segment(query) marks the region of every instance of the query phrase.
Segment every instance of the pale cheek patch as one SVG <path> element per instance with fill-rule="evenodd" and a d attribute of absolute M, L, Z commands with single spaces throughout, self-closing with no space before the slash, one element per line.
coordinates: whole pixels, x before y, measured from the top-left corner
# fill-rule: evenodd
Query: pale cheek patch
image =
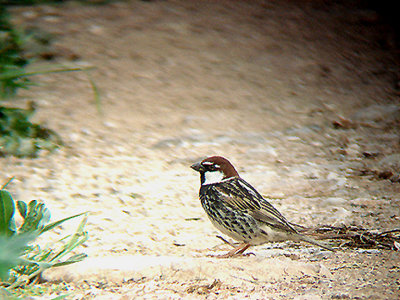
<path fill-rule="evenodd" d="M 222 181 L 224 177 L 224 175 L 223 173 L 219 171 L 215 171 L 211 172 L 210 171 L 205 173 L 205 182 L 202 184 L 205 185 L 217 183 Z"/>

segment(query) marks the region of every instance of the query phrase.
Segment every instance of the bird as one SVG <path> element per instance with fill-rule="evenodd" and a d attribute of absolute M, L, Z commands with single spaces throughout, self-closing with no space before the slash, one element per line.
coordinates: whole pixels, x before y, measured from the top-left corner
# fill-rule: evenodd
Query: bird
<path fill-rule="evenodd" d="M 297 241 L 303 241 L 320 247 L 327 250 L 334 251 L 331 247 L 304 235 L 298 232 L 290 222 L 252 186 L 240 177 L 233 165 L 225 158 L 221 156 L 212 156 L 190 166 L 192 169 L 200 173 L 200 180 L 201 184 L 199 195 L 201 204 L 211 222 L 218 230 L 237 241 L 240 241 L 239 245 L 227 253 L 218 257 L 225 258 L 241 256 L 250 246 L 259 245 L 269 242 L 279 242 L 288 240 Z"/>

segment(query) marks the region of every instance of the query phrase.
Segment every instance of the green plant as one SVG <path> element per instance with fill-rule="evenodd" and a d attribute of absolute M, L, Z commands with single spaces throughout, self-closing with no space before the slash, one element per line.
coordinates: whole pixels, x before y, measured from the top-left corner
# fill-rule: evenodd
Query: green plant
<path fill-rule="evenodd" d="M 55 132 L 39 125 L 31 123 L 29 119 L 34 114 L 34 106 L 31 102 L 29 109 L 11 108 L 0 106 L 0 156 L 13 155 L 20 157 L 35 157 L 39 151 L 39 150 L 44 149 L 51 151 L 62 145 L 62 140 Z"/>
<path fill-rule="evenodd" d="M 47 33 L 41 33 L 39 39 L 35 31 L 31 33 L 19 30 L 10 22 L 8 12 L 0 0 L 0 100 L 14 96 L 19 88 L 27 88 L 33 84 L 28 77 L 41 74 L 89 70 L 92 67 L 59 67 L 31 70 L 27 71 L 26 68 L 30 61 L 25 56 L 25 52 L 29 52 L 33 48 L 32 44 L 32 40 L 43 43 L 49 43 Z M 97 94 L 96 88 L 90 77 L 88 77 L 97 98 Z M 47 1 L 39 0 L 32 0 L 32 3 L 39 2 L 56 2 L 51 0 Z M 24 0 L 19 0 L 15 4 L 29 4 Z M 43 42 L 43 35 L 47 36 Z M 11 4 L 9 1 L 7 4 Z"/>
<path fill-rule="evenodd" d="M 4 7 L 0 6 L 0 74 L 13 73 L 23 71 L 25 66 L 28 64 L 28 60 L 23 57 L 23 46 L 22 48 L 23 41 L 22 34 L 18 32 L 10 22 L 8 14 Z M 26 88 L 29 84 L 28 78 L 15 77 L 13 78 L 0 78 L 0 98 L 6 98 L 15 95 L 17 88 Z"/>
<path fill-rule="evenodd" d="M 70 264 L 82 261 L 87 255 L 82 253 L 71 255 L 69 254 L 88 239 L 88 234 L 84 229 L 87 219 L 87 213 L 78 214 L 50 223 L 50 213 L 43 203 L 32 200 L 27 204 L 21 200 L 15 203 L 10 193 L 3 188 L 0 191 L 0 287 L 2 286 L 4 290 L 10 291 L 16 287 L 20 287 L 35 281 L 44 270 L 51 268 Z M 43 248 L 37 244 L 33 246 L 31 243 L 38 237 L 44 233 L 49 231 L 69 220 L 83 215 L 83 218 L 74 234 L 66 236 L 57 242 Z M 14 218 L 16 207 L 23 220 L 22 224 L 17 228 Z"/>

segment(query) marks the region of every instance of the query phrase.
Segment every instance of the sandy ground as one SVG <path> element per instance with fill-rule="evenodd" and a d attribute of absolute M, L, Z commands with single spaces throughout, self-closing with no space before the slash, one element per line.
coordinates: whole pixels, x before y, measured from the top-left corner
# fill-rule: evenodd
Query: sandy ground
<path fill-rule="evenodd" d="M 350 249 L 345 247 L 332 254 L 307 245 L 291 243 L 269 244 L 251 248 L 254 256 L 221 260 L 206 255 L 225 252 L 230 248 L 215 237 L 218 233 L 209 222 L 198 201 L 199 177 L 188 166 L 209 155 L 223 155 L 232 161 L 241 175 L 261 192 L 291 221 L 308 226 L 351 224 L 379 230 L 388 230 L 400 227 L 400 209 L 399 76 L 394 36 L 373 11 L 317 1 L 130 1 L 97 6 L 69 3 L 59 6 L 18 7 L 13 10 L 16 22 L 25 26 L 34 25 L 55 35 L 58 63 L 96 66 L 90 73 L 101 92 L 103 114 L 98 113 L 87 74 L 83 72 L 41 75 L 34 78 L 39 85 L 21 93 L 17 106 L 33 99 L 38 106 L 35 120 L 57 131 L 67 146 L 54 153 L 43 153 L 36 159 L 0 158 L 0 183 L 15 175 L 9 189 L 17 200 L 40 199 L 50 208 L 54 220 L 83 211 L 91 211 L 87 228 L 91 238 L 81 250 L 90 256 L 85 262 L 46 273 L 45 277 L 52 281 L 64 280 L 72 299 L 194 298 L 309 299 L 393 299 L 400 297 L 399 252 L 380 249 Z M 76 226 L 74 222 L 48 235 L 48 239 L 58 238 Z M 80 56 L 76 62 L 68 61 L 71 56 Z"/>

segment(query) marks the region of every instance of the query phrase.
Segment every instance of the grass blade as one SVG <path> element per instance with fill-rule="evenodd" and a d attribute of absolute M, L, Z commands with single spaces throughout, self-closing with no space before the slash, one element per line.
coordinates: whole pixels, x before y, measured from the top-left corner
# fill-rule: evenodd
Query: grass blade
<path fill-rule="evenodd" d="M 51 266 L 55 267 L 63 266 L 79 262 L 87 258 L 87 254 L 82 253 L 80 254 L 74 255 L 69 258 L 63 262 L 56 263 Z"/>
<path fill-rule="evenodd" d="M 73 234 L 69 241 L 62 248 L 51 260 L 52 261 L 56 260 L 61 258 L 70 252 L 74 249 L 88 240 L 88 233 L 85 231 L 83 231 L 85 224 L 86 226 L 87 219 L 87 215 L 85 215 L 85 216 L 78 227 L 77 231 Z"/>
<path fill-rule="evenodd" d="M 87 76 L 92 88 L 94 95 L 95 102 L 98 113 L 102 116 L 103 115 L 101 99 L 100 94 L 100 92 L 96 84 L 92 78 L 92 77 L 89 72 L 86 71 Z"/>
<path fill-rule="evenodd" d="M 1 188 L 1 190 L 5 189 L 8 185 L 11 181 L 12 183 L 12 181 L 15 177 L 14 176 L 10 178 Z"/>
<path fill-rule="evenodd" d="M 81 71 L 93 69 L 95 67 L 59 67 L 61 68 L 51 69 L 41 69 L 29 71 L 19 70 L 14 70 L 6 72 L 0 74 L 0 81 L 31 76 L 38 75 L 53 73 L 59 73 L 68 72 Z"/>
<path fill-rule="evenodd" d="M 88 212 L 84 212 L 84 213 L 77 214 L 60 220 L 54 222 L 50 224 L 49 224 L 43 228 L 40 232 L 41 233 L 43 233 L 52 229 L 63 223 L 68 220 L 78 217 L 87 213 Z"/>

